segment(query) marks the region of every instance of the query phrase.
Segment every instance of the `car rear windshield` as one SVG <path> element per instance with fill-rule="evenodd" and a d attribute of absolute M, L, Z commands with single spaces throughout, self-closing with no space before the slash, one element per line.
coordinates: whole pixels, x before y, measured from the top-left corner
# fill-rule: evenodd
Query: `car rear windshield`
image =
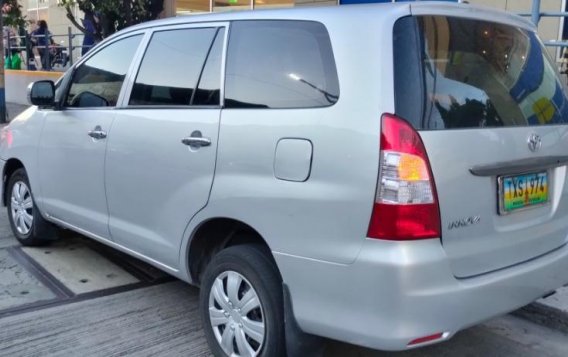
<path fill-rule="evenodd" d="M 415 128 L 429 130 L 463 128 L 527 126 L 554 124 L 568 123 L 568 102 L 564 86 L 559 79 L 555 68 L 542 44 L 533 32 L 502 24 L 461 18 L 438 16 L 420 16 L 398 19 L 394 29 L 394 53 L 396 114 L 411 122 Z"/>

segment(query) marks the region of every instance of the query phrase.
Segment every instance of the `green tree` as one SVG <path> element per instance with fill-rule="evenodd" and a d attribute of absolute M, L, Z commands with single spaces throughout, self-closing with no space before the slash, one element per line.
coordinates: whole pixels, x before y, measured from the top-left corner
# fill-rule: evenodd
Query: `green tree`
<path fill-rule="evenodd" d="M 74 17 L 73 10 L 76 5 L 84 14 L 86 19 L 94 23 L 94 17 L 96 13 L 100 21 L 94 34 L 95 39 L 100 40 L 126 27 L 147 21 L 156 19 L 163 10 L 163 0 L 59 0 L 59 5 L 65 8 L 69 19 L 79 30 L 86 34 L 87 31 L 80 21 Z"/>
<path fill-rule="evenodd" d="M 25 16 L 22 15 L 21 6 L 19 5 L 17 0 L 4 0 L 2 4 L 2 8 L 1 9 L 3 18 L 3 22 L 4 26 L 10 26 L 17 29 L 24 27 L 26 23 Z"/>

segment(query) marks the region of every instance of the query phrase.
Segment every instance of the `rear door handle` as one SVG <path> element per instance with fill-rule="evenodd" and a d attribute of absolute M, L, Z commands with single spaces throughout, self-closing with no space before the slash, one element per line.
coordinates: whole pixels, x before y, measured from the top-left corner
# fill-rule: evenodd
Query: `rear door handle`
<path fill-rule="evenodd" d="M 107 133 L 106 132 L 102 130 L 101 126 L 97 125 L 94 129 L 88 132 L 88 135 L 94 139 L 101 140 L 99 139 L 104 139 L 107 137 Z"/>
<path fill-rule="evenodd" d="M 181 143 L 185 145 L 190 146 L 190 148 L 195 149 L 202 147 L 209 146 L 211 145 L 211 139 L 206 137 L 203 137 L 201 132 L 199 131 L 195 131 L 188 137 L 186 137 L 181 140 Z"/>

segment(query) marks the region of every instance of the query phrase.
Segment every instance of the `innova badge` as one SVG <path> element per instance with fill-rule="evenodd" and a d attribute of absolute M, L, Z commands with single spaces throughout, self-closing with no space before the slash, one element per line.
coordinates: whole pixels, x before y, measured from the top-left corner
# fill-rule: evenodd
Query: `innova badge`
<path fill-rule="evenodd" d="M 451 222 L 448 226 L 448 230 L 463 228 L 480 223 L 481 219 L 482 218 L 478 215 L 474 216 L 464 218 Z"/>
<path fill-rule="evenodd" d="M 542 145 L 541 137 L 537 134 L 533 133 L 529 136 L 527 143 L 528 141 L 528 146 L 531 151 L 534 152 L 538 151 Z"/>

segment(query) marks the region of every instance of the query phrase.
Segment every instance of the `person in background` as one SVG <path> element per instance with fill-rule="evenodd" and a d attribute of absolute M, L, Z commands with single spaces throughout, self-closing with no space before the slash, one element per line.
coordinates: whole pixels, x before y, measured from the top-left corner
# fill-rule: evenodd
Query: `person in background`
<path fill-rule="evenodd" d="M 22 25 L 18 27 L 18 32 L 19 46 L 18 53 L 20 56 L 21 65 L 23 63 L 26 70 L 28 67 L 27 65 L 29 57 L 28 49 L 27 45 L 29 40 L 28 35 L 27 29 L 26 29 L 25 25 Z"/>
<path fill-rule="evenodd" d="M 98 42 L 96 38 L 97 30 L 100 21 L 98 13 L 86 12 L 85 17 L 82 21 L 83 26 L 86 31 L 84 35 L 83 40 L 81 51 L 81 56 L 85 55 L 94 45 Z"/>
<path fill-rule="evenodd" d="M 35 39 L 30 35 L 36 31 L 38 27 L 36 21 L 32 19 L 28 22 L 29 28 L 26 32 L 26 39 L 25 37 L 26 45 L 25 43 L 26 49 L 26 63 L 29 69 L 31 59 L 34 59 L 35 64 L 35 58 L 39 58 L 39 53 L 35 45 Z M 38 65 L 41 65 L 41 63 L 35 65 L 35 69 L 39 70 Z"/>
<path fill-rule="evenodd" d="M 37 27 L 31 34 L 31 40 L 33 44 L 32 50 L 34 54 L 35 63 L 38 70 L 50 70 L 50 65 L 49 46 L 51 37 L 51 33 L 49 32 L 47 23 L 44 19 L 37 22 Z"/>

